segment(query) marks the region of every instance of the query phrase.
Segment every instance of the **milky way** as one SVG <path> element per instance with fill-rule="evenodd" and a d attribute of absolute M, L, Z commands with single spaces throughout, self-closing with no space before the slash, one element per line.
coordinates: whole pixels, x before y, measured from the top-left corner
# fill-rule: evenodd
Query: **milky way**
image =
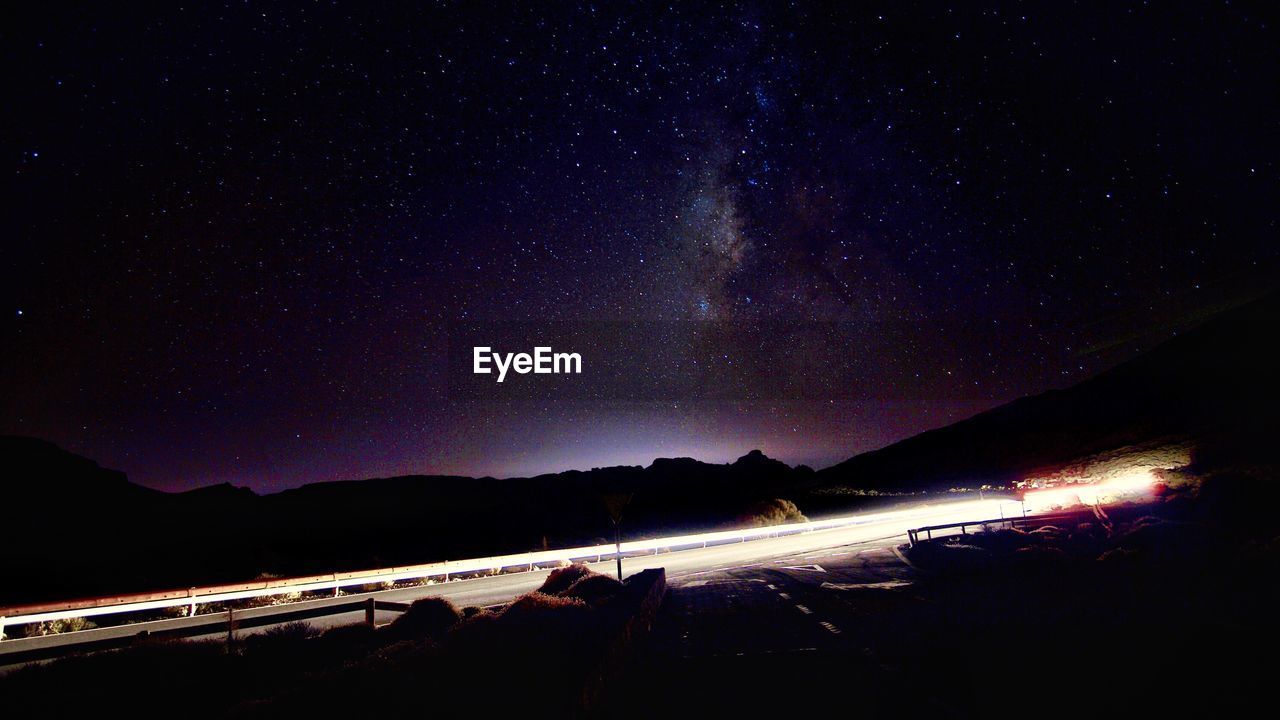
<path fill-rule="evenodd" d="M 268 489 L 317 480 L 419 472 L 513 475 L 682 455 L 726 461 L 756 446 L 787 461 L 822 465 L 1020 397 L 1084 378 L 1272 285 L 1275 274 L 1277 47 L 1273 26 L 1248 4 L 1159 7 L 1123 2 L 1077 5 L 892 3 L 823 5 L 758 3 L 735 9 L 641 4 L 616 7 L 363 6 L 27 9 L 0 25 L 10 81 L 0 128 L 6 155 L 0 431 L 47 438 L 164 489 L 227 481 Z M 451 395 L 441 359 L 449 322 L 494 320 L 623 321 L 704 324 L 652 338 L 670 365 L 648 380 L 679 385 L 712 363 L 777 371 L 743 379 L 727 397 L 601 392 L 485 399 Z M 582 348 L 584 359 L 618 351 L 602 337 Z"/>

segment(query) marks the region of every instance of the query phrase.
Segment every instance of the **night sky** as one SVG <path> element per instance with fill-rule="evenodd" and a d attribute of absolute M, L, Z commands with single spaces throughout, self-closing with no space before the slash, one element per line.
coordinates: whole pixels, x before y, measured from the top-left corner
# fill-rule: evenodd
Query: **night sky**
<path fill-rule="evenodd" d="M 755 447 L 789 462 L 823 466 L 1037 391 L 1071 384 L 1151 346 L 1215 310 L 1264 292 L 1276 278 L 1280 48 L 1271 19 L 1246 3 L 889 3 L 593 6 L 497 9 L 470 2 L 392 9 L 360 3 L 130 9 L 111 3 L 86 10 L 8 9 L 0 30 L 7 79 L 0 125 L 5 172 L 0 295 L 0 432 L 43 437 L 165 490 L 227 481 L 265 491 L 312 481 L 422 472 L 509 476 L 686 455 L 723 463 Z M 527 376 L 523 392 L 481 397 L 452 391 L 442 354 L 452 322 L 503 320 L 686 322 L 731 329 L 738 323 L 842 323 L 839 341 L 786 342 L 789 360 L 775 369 L 808 389 L 687 398 L 680 393 L 550 392 Z M 657 352 L 694 361 L 705 353 L 729 362 L 754 351 L 729 329 L 709 348 L 653 337 Z M 865 381 L 808 361 L 823 353 L 855 358 Z M 582 350 L 586 361 L 616 349 L 603 337 Z"/>

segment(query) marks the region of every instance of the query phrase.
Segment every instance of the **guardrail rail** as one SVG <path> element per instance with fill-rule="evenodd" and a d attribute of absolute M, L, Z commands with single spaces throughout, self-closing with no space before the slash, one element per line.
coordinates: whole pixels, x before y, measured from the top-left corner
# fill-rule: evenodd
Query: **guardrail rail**
<path fill-rule="evenodd" d="M 1041 526 L 1058 522 L 1079 522 L 1085 519 L 1093 520 L 1097 518 L 1093 511 L 1081 511 L 1079 512 L 1050 514 L 1046 515 L 1032 515 L 1017 517 L 1005 517 L 982 520 L 958 522 L 927 526 L 908 530 L 909 543 L 913 547 L 920 542 L 920 534 L 925 533 L 925 540 L 933 540 L 935 532 L 947 530 L 959 530 L 959 534 L 967 534 L 968 528 L 980 528 L 984 531 L 988 531 L 993 527 L 1002 527 L 1014 528 L 1031 525 Z"/>

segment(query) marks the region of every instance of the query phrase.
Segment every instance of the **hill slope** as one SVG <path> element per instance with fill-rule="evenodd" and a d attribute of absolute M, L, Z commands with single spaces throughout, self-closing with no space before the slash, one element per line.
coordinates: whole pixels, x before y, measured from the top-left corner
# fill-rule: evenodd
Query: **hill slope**
<path fill-rule="evenodd" d="M 1265 449 L 1264 428 L 1276 427 L 1280 380 L 1274 364 L 1274 328 L 1280 325 L 1280 295 L 1273 294 L 1256 302 L 1228 311 L 1140 356 L 1072 387 L 1024 398 L 965 420 L 847 460 L 817 473 L 814 485 L 913 491 L 1006 484 L 1029 473 L 1089 455 L 1127 446 L 1168 440 L 1193 443 L 1201 460 L 1214 455 L 1257 454 Z"/>

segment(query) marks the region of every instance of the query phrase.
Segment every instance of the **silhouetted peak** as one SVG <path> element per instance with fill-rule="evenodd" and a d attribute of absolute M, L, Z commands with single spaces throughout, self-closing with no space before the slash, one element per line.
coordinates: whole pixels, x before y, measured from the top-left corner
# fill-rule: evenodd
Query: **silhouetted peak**
<path fill-rule="evenodd" d="M 98 503 L 158 495 L 159 492 L 130 483 L 123 472 L 104 468 L 94 461 L 63 449 L 51 442 L 23 436 L 0 436 L 0 478 L 4 478 L 8 499 L 16 508 L 28 503 L 55 506 L 90 507 Z"/>
<path fill-rule="evenodd" d="M 250 499 L 258 496 L 253 490 L 247 487 L 238 487 L 226 482 L 198 488 L 182 493 L 183 496 L 208 500 L 227 500 Z"/>
<path fill-rule="evenodd" d="M 733 465 L 737 466 L 760 465 L 771 464 L 781 462 L 772 459 L 767 456 L 759 449 L 754 449 L 736 460 Z"/>
<path fill-rule="evenodd" d="M 656 458 L 649 467 L 649 470 L 667 472 L 665 471 L 686 470 L 698 468 L 705 464 L 701 461 L 688 457 L 678 457 L 676 458 Z"/>

